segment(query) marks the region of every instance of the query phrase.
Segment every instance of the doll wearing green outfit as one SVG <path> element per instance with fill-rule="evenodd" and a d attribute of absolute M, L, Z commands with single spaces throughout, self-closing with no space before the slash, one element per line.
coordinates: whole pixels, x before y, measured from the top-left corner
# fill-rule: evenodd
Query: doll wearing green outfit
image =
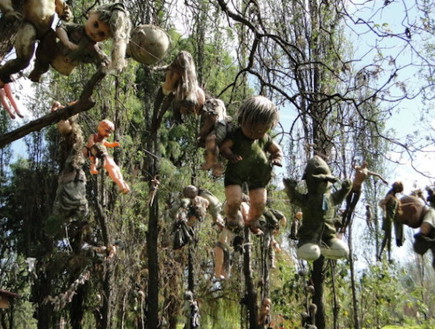
<path fill-rule="evenodd" d="M 220 147 L 221 154 L 229 160 L 226 170 L 224 183 L 225 187 L 226 203 L 225 210 L 228 227 L 247 225 L 254 234 L 258 235 L 263 233 L 259 226 L 259 219 L 263 213 L 267 197 L 266 187 L 270 180 L 273 165 L 282 166 L 282 151 L 280 146 L 274 142 L 268 134 L 269 130 L 273 128 L 278 121 L 279 117 L 276 106 L 267 98 L 263 96 L 254 96 L 247 99 L 242 105 L 238 112 L 238 123 L 239 127 L 226 138 Z M 246 183 L 249 190 L 250 208 L 246 221 L 243 220 L 239 209 L 242 202 L 242 187 Z"/>

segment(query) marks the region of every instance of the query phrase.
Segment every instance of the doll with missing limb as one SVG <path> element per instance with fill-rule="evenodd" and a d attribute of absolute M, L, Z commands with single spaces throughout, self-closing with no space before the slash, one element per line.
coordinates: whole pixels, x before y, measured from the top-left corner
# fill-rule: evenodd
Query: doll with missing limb
<path fill-rule="evenodd" d="M 340 232 L 345 233 L 347 227 L 350 223 L 353 213 L 361 194 L 363 182 L 367 179 L 368 176 L 378 177 L 384 184 L 389 184 L 380 174 L 371 171 L 367 169 L 368 164 L 365 160 L 361 166 L 354 165 L 355 175 L 352 184 L 352 188 L 346 199 L 346 207 L 343 213 L 342 218 L 342 223 Z"/>
<path fill-rule="evenodd" d="M 226 107 L 222 100 L 213 98 L 206 100 L 201 112 L 201 126 L 198 139 L 200 147 L 205 147 L 204 157 L 205 161 L 200 168 L 206 170 L 212 170 L 212 175 L 219 178 L 223 173 L 224 168 L 219 159 L 219 147 L 226 137 L 235 126 L 231 123 L 231 117 L 226 115 Z"/>
<path fill-rule="evenodd" d="M 279 116 L 276 106 L 264 96 L 252 96 L 244 102 L 238 112 L 238 126 L 233 132 L 229 134 L 220 147 L 221 154 L 229 161 L 226 169 L 224 182 L 226 199 L 227 200 L 225 210 L 228 226 L 237 226 L 243 223 L 239 208 L 242 201 L 242 187 L 246 183 L 249 190 L 250 208 L 248 218 L 245 224 L 256 235 L 263 233 L 259 226 L 259 219 L 263 213 L 267 197 L 266 187 L 271 178 L 273 165 L 281 166 L 282 156 L 282 151 L 280 146 L 271 139 L 267 132 L 278 122 Z"/>
<path fill-rule="evenodd" d="M 298 182 L 293 179 L 284 179 L 285 190 L 290 200 L 290 202 L 300 207 L 303 213 L 303 221 L 298 233 L 299 239 L 297 253 L 298 257 L 309 261 L 313 261 L 317 259 L 322 255 L 331 259 L 337 259 L 347 257 L 349 251 L 347 245 L 337 237 L 337 233 L 334 225 L 335 207 L 341 203 L 349 192 L 352 184 L 350 180 L 344 180 L 341 184 L 340 188 L 331 193 L 332 184 L 338 182 L 338 178 L 332 176 L 330 168 L 322 158 L 316 155 L 308 161 L 303 178 L 304 178 L 307 186 L 307 193 L 302 193 L 297 189 Z"/>
<path fill-rule="evenodd" d="M 435 210 L 431 207 L 425 206 L 418 197 L 410 196 L 403 196 L 400 200 L 400 205 L 401 211 L 396 213 L 395 220 L 399 223 L 415 228 L 420 228 L 419 232 L 414 235 L 414 239 L 413 247 L 415 252 L 421 255 L 423 255 L 430 249 L 432 253 L 432 266 L 435 270 Z"/>
<path fill-rule="evenodd" d="M 84 152 L 89 158 L 91 162 L 90 167 L 90 172 L 93 174 L 98 174 L 97 168 L 100 160 L 103 161 L 103 165 L 110 177 L 117 185 L 121 193 L 127 194 L 130 190 L 128 185 L 124 180 L 120 169 L 111 156 L 107 153 L 107 147 L 113 148 L 121 145 L 117 142 L 110 143 L 106 139 L 111 136 L 111 135 L 114 130 L 114 124 L 107 119 L 100 122 L 97 128 L 97 133 L 91 135 L 89 138 L 86 146 Z"/>
<path fill-rule="evenodd" d="M 383 213 L 382 230 L 384 231 L 384 235 L 378 257 L 378 260 L 380 260 L 384 249 L 387 246 L 388 260 L 391 261 L 391 249 L 392 227 L 394 222 L 394 226 L 396 238 L 396 245 L 400 247 L 403 243 L 403 234 L 401 226 L 395 220 L 396 214 L 401 211 L 400 206 L 400 200 L 397 198 L 396 194 L 403 192 L 404 187 L 402 181 L 397 181 L 392 184 L 392 188 L 388 192 L 384 199 L 379 202 L 379 205 L 382 209 Z"/>
<path fill-rule="evenodd" d="M 14 97 L 11 89 L 10 84 L 5 84 L 1 82 L 0 83 L 0 100 L 3 107 L 5 108 L 9 115 L 11 119 L 15 119 L 16 117 L 14 113 L 15 110 L 15 113 L 21 118 L 25 117 L 21 114 L 21 113 Z"/>
<path fill-rule="evenodd" d="M 36 41 L 41 39 L 51 28 L 56 12 L 61 19 L 69 20 L 72 16 L 68 6 L 63 0 L 25 0 L 23 14 L 16 12 L 12 5 L 12 0 L 0 0 L 0 9 L 5 16 L 13 18 L 22 19 L 22 23 L 16 37 L 14 44 L 16 54 L 16 58 L 5 63 L 0 69 L 0 81 L 7 83 L 11 82 L 11 75 L 25 69 L 29 64 L 34 53 Z"/>
<path fill-rule="evenodd" d="M 41 75 L 48 70 L 50 65 L 57 71 L 64 75 L 68 75 L 81 63 L 91 63 L 118 71 L 120 71 L 127 65 L 125 57 L 126 49 L 128 43 L 131 24 L 129 18 L 128 12 L 122 3 L 112 3 L 114 4 L 105 5 L 89 12 L 85 24 L 83 25 L 71 23 L 67 24 L 61 24 L 57 27 L 56 32 L 52 30 L 44 36 L 36 52 L 35 67 L 28 77 L 35 82 L 39 82 Z M 100 47 L 99 43 L 110 38 L 113 39 L 111 58 L 106 55 Z"/>
<path fill-rule="evenodd" d="M 194 114 L 199 115 L 205 100 L 205 95 L 203 90 L 199 87 L 196 74 L 196 70 L 192 55 L 186 51 L 180 51 L 171 64 L 167 66 L 158 69 L 166 69 L 165 80 L 158 91 L 154 106 L 154 110 L 158 110 L 162 106 L 161 113 L 164 113 L 172 103 L 175 120 L 181 122 L 181 114 Z"/>

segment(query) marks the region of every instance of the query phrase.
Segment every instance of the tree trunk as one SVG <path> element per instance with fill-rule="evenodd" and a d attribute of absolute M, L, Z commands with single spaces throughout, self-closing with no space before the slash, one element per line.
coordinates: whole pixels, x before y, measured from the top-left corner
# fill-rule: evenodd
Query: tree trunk
<path fill-rule="evenodd" d="M 324 290 L 323 286 L 324 280 L 324 270 L 323 270 L 325 259 L 322 255 L 320 258 L 313 262 L 312 279 L 313 284 L 315 289 L 315 292 L 313 296 L 313 303 L 317 306 L 316 319 L 316 325 L 318 329 L 325 329 L 325 317 L 323 299 Z"/>
<path fill-rule="evenodd" d="M 351 281 L 352 299 L 353 309 L 354 327 L 355 329 L 359 329 L 360 328 L 360 324 L 358 312 L 358 304 L 356 288 L 355 277 L 355 272 L 353 259 L 352 236 L 352 224 L 353 220 L 349 224 L 348 230 L 349 238 L 348 236 L 349 254 L 349 261 L 350 267 Z"/>

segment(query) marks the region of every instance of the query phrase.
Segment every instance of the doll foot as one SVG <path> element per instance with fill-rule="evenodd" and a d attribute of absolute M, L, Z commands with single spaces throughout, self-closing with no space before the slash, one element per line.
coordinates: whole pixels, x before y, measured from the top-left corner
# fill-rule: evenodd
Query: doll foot
<path fill-rule="evenodd" d="M 330 259 L 337 260 L 335 259 L 345 258 L 348 256 L 349 252 L 348 246 L 341 240 L 339 239 L 333 238 L 326 243 L 322 244 L 321 248 L 321 254 L 327 258 Z"/>
<path fill-rule="evenodd" d="M 24 116 L 20 113 L 17 112 L 17 114 L 20 118 L 24 118 Z"/>
<path fill-rule="evenodd" d="M 308 261 L 313 261 L 319 258 L 321 254 L 321 252 L 320 248 L 317 244 L 311 243 L 307 243 L 302 245 L 297 249 L 297 257 Z"/>
<path fill-rule="evenodd" d="M 17 117 L 13 114 L 9 114 L 11 119 L 15 119 Z"/>
<path fill-rule="evenodd" d="M 121 193 L 124 194 L 128 194 L 130 191 L 130 189 L 128 185 L 126 184 L 124 184 L 124 185 L 120 190 Z"/>

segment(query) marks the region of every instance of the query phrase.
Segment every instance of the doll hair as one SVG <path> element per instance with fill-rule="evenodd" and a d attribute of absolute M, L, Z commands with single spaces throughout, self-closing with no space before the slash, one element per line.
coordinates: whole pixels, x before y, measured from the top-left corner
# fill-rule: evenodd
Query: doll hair
<path fill-rule="evenodd" d="M 181 76 L 181 80 L 178 84 L 176 88 L 175 94 L 177 100 L 190 100 L 196 103 L 197 99 L 197 91 L 199 87 L 197 81 L 196 70 L 192 55 L 186 51 L 180 51 L 168 69 L 172 69 L 178 72 Z"/>
<path fill-rule="evenodd" d="M 253 96 L 249 98 L 243 103 L 238 112 L 238 123 L 242 126 L 247 125 L 266 124 L 270 124 L 272 127 L 276 125 L 279 120 L 279 114 L 277 109 L 275 105 L 267 98 L 263 96 Z"/>
<path fill-rule="evenodd" d="M 123 70 L 127 64 L 125 59 L 127 46 L 130 36 L 131 24 L 128 13 L 123 3 L 120 2 L 101 6 L 94 11 L 99 15 L 99 19 L 103 22 L 107 23 L 109 26 L 113 40 L 110 68 L 119 71 Z"/>
<path fill-rule="evenodd" d="M 107 119 L 103 119 L 105 120 L 100 121 L 98 125 L 98 127 L 103 126 L 101 127 L 105 127 L 109 129 L 113 132 L 115 128 L 114 123 L 111 121 Z"/>

